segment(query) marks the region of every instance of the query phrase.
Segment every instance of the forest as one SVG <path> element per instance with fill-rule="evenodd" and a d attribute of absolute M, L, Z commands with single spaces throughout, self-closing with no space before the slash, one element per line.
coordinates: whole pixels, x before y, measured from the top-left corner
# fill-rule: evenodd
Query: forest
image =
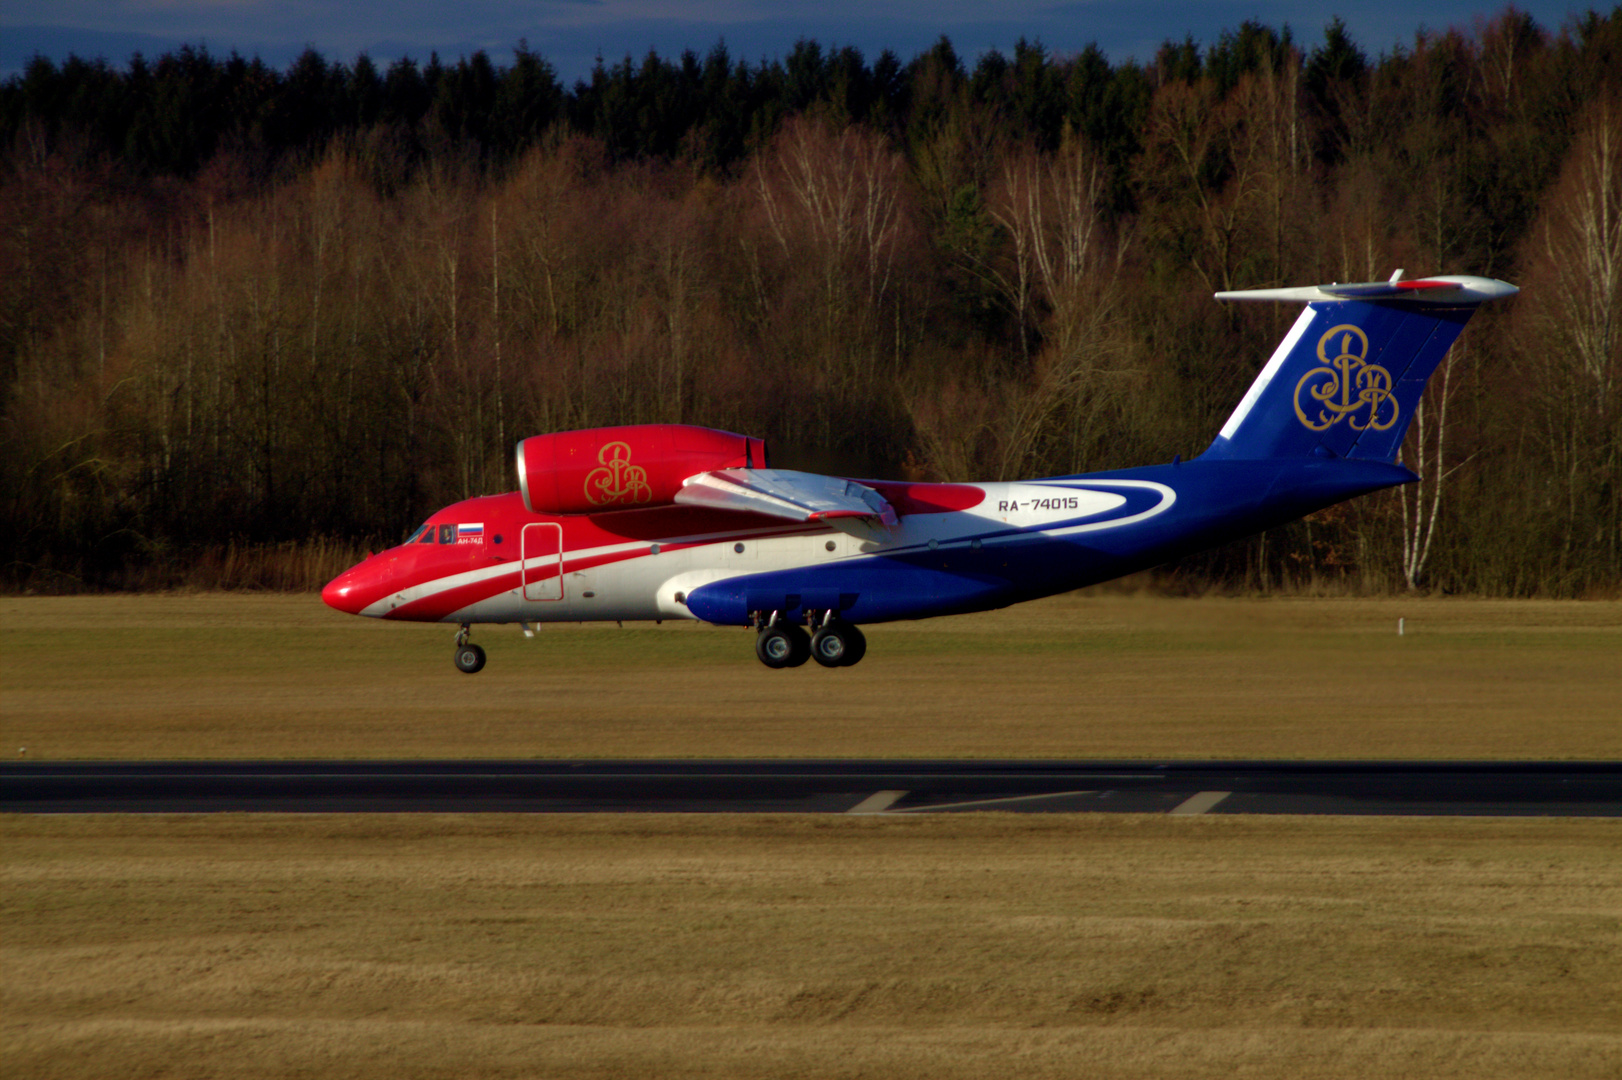
<path fill-rule="evenodd" d="M 1097 47 L 1061 56 L 1032 41 L 966 61 L 946 38 L 909 60 L 801 40 L 785 58 L 744 62 L 718 44 L 707 54 L 604 61 L 570 88 L 523 42 L 506 58 L 334 62 L 310 50 L 285 70 L 196 48 L 126 62 L 38 59 L 0 85 L 0 589 L 74 591 L 202 585 L 308 587 L 364 549 L 392 544 L 439 505 L 516 486 L 512 447 L 522 437 L 560 429 L 651 422 L 693 423 L 766 437 L 779 467 L 932 480 L 1011 479 L 1162 462 L 1204 450 L 1296 314 L 1292 306 L 1215 304 L 1213 291 L 1457 272 L 1505 278 L 1522 293 L 1479 312 L 1429 388 L 1402 455 L 1421 479 L 1163 569 L 1164 589 L 1401 591 L 1498 596 L 1617 597 L 1622 578 L 1622 6 L 1546 27 L 1514 7 L 1371 57 L 1336 19 L 1311 39 L 1249 21 L 1207 46 L 1168 39 L 1150 62 L 1111 62 Z"/>

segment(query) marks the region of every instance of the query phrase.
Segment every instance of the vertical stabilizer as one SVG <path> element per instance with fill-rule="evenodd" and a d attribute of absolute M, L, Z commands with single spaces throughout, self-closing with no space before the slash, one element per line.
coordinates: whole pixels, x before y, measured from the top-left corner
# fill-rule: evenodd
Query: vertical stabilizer
<path fill-rule="evenodd" d="M 1306 302 L 1306 307 L 1203 457 L 1210 459 L 1252 460 L 1307 456 L 1394 461 L 1426 383 L 1480 303 L 1516 293 L 1516 287 L 1492 279 L 1452 276 L 1403 282 L 1399 273 L 1387 282 L 1217 293 L 1218 301 L 1263 300 Z"/>

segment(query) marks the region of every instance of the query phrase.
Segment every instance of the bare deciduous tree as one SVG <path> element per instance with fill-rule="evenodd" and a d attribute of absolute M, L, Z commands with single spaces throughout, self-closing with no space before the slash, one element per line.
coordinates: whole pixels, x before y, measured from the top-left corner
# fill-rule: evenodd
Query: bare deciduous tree
<path fill-rule="evenodd" d="M 997 473 L 1008 477 L 1038 464 L 1037 444 L 1053 438 L 1055 418 L 1063 411 L 1069 419 L 1060 451 L 1046 455 L 1056 468 L 1071 468 L 1121 384 L 1115 362 L 1121 351 L 1109 328 L 1115 314 L 1117 276 L 1125 247 L 1106 234 L 1101 208 L 1107 183 L 1101 161 L 1081 139 L 1072 136 L 1050 157 L 1028 149 L 1005 156 L 988 204 L 991 215 L 1010 237 L 1007 256 L 987 267 L 987 276 L 997 282 L 1016 314 L 1023 348 L 1032 337 L 1042 341 L 1027 391 L 1010 401 Z"/>
<path fill-rule="evenodd" d="M 1622 103 L 1610 96 L 1594 103 L 1586 114 L 1554 190 L 1530 238 L 1523 318 L 1530 332 L 1524 335 L 1520 352 L 1536 375 L 1544 446 L 1558 477 L 1562 561 L 1569 566 L 1588 563 L 1576 557 L 1581 549 L 1592 549 L 1614 568 L 1622 561 L 1622 393 L 1618 390 L 1622 374 Z"/>

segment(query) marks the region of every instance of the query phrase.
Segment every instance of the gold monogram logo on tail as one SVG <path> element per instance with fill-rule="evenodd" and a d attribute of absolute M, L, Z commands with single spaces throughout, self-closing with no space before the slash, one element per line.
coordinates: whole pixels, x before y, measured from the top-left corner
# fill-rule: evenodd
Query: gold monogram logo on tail
<path fill-rule="evenodd" d="M 1326 331 L 1317 344 L 1317 357 L 1322 366 L 1311 368 L 1298 382 L 1294 396 L 1294 409 L 1302 424 L 1315 431 L 1325 431 L 1345 418 L 1353 430 L 1387 430 L 1397 421 L 1399 408 L 1393 394 L 1392 378 L 1385 368 L 1367 361 L 1369 346 L 1365 333 L 1355 325 L 1343 324 Z M 1362 417 L 1355 415 L 1365 407 L 1369 411 Z M 1316 406 L 1315 416 L 1310 412 Z"/>
<path fill-rule="evenodd" d="M 587 500 L 594 505 L 605 505 L 618 502 L 639 503 L 650 501 L 652 492 L 647 480 L 646 470 L 630 463 L 631 447 L 623 441 L 605 444 L 597 457 L 601 465 L 586 476 L 584 492 Z"/>

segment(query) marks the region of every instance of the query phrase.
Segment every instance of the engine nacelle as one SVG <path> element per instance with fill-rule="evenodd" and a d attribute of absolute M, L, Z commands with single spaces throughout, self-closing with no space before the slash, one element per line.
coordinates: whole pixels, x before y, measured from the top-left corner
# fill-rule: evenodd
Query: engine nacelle
<path fill-rule="evenodd" d="M 517 472 L 525 507 L 532 513 L 563 514 L 588 513 L 670 504 L 686 477 L 718 469 L 767 466 L 765 441 L 727 432 L 687 425 L 657 424 L 588 429 L 553 433 L 524 439 L 517 446 Z"/>

